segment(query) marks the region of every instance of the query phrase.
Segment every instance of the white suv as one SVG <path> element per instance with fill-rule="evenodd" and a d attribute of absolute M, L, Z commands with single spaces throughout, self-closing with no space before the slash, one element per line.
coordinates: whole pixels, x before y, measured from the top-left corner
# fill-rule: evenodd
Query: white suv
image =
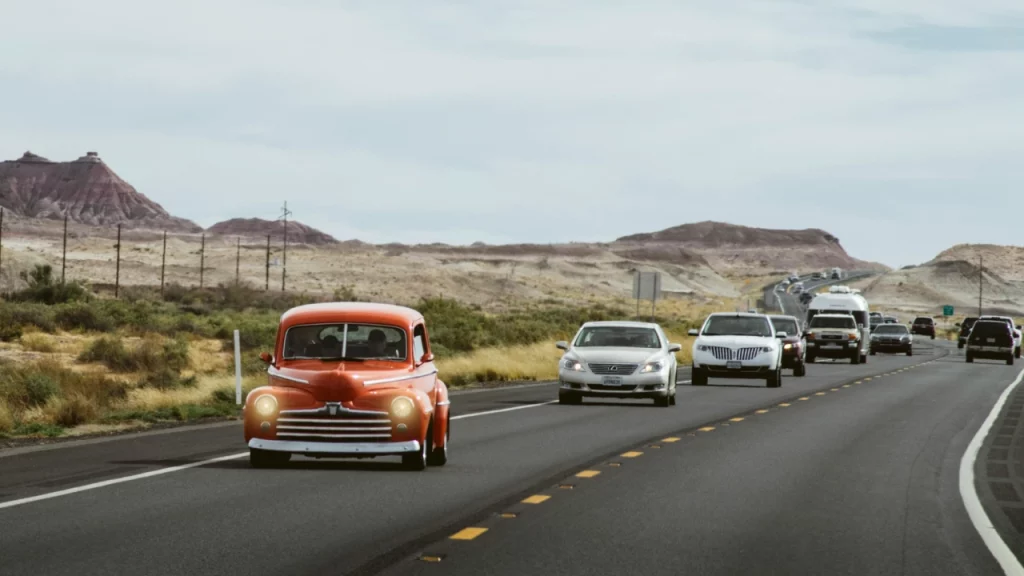
<path fill-rule="evenodd" d="M 693 345 L 692 356 L 692 384 L 698 386 L 707 385 L 709 377 L 760 379 L 765 379 L 768 387 L 781 387 L 782 367 L 782 346 L 780 340 L 788 335 L 784 332 L 776 332 L 767 315 L 746 313 L 714 313 L 707 318 L 701 330 L 690 330 L 689 335 L 697 337 Z"/>

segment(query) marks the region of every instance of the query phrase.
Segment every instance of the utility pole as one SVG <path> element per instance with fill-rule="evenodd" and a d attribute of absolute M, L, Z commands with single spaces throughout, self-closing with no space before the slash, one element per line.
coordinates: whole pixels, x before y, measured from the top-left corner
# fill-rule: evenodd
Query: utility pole
<path fill-rule="evenodd" d="M 978 308 L 978 316 L 981 317 L 982 315 L 982 306 L 983 284 L 983 255 L 979 255 L 979 285 Z"/>
<path fill-rule="evenodd" d="M 240 264 L 240 237 L 236 237 L 236 286 L 240 285 L 239 284 Z"/>
<path fill-rule="evenodd" d="M 117 229 L 116 259 L 116 266 L 115 289 L 115 298 L 119 298 L 119 277 L 120 263 L 121 241 L 121 224 L 118 224 Z"/>
<path fill-rule="evenodd" d="M 287 203 L 285 200 L 282 210 L 282 216 L 284 228 L 283 229 L 283 242 L 282 265 L 281 292 L 285 291 L 286 279 L 287 246 L 287 228 L 288 216 L 293 213 L 287 209 Z"/>
<path fill-rule="evenodd" d="M 205 232 L 201 238 L 201 247 L 200 254 L 201 258 L 200 275 L 200 282 L 199 286 L 201 290 L 203 287 L 204 274 L 205 260 Z"/>
<path fill-rule="evenodd" d="M 269 278 L 271 242 L 271 235 L 267 235 L 266 259 L 265 264 L 266 272 L 265 287 L 265 291 L 269 291 Z"/>
<path fill-rule="evenodd" d="M 167 240 L 167 234 L 166 229 L 163 233 L 163 248 L 162 252 L 161 273 L 160 289 L 161 299 L 164 297 L 165 278 L 166 254 Z"/>
<path fill-rule="evenodd" d="M 64 285 L 65 283 L 66 258 L 67 246 L 67 238 L 68 216 L 67 212 L 65 212 L 64 222 L 63 239 L 62 267 L 61 276 L 61 284 Z"/>

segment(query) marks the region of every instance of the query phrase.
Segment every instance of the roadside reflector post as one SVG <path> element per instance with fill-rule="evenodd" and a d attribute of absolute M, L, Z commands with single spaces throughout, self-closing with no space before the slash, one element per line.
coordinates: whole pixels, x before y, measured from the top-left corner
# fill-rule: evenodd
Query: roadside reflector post
<path fill-rule="evenodd" d="M 236 405 L 242 405 L 242 379 L 241 368 L 240 345 L 239 329 L 234 329 L 234 346 L 235 368 L 236 392 Z"/>

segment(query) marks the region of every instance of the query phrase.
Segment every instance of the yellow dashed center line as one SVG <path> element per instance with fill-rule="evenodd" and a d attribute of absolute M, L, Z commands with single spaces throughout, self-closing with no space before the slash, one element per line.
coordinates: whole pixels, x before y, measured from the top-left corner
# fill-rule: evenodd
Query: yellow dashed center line
<path fill-rule="evenodd" d="M 643 454 L 643 452 L 637 451 L 629 451 L 622 454 L 620 455 L 623 457 L 630 458 L 634 458 L 639 456 Z"/>
<path fill-rule="evenodd" d="M 705 427 L 699 428 L 698 430 L 702 432 L 709 432 L 715 430 L 715 426 L 707 426 Z"/>
<path fill-rule="evenodd" d="M 549 499 L 550 499 L 550 495 L 533 495 L 526 498 L 521 501 L 522 503 L 531 504 L 539 504 L 544 502 Z"/>
<path fill-rule="evenodd" d="M 764 414 L 769 412 L 769 410 L 765 409 L 760 409 L 762 410 L 758 410 L 754 413 L 759 414 Z"/>
<path fill-rule="evenodd" d="M 827 394 L 824 392 L 816 392 L 815 395 L 818 396 L 823 396 Z"/>
<path fill-rule="evenodd" d="M 745 418 L 741 417 L 730 418 L 730 422 L 740 422 L 744 420 L 744 419 Z"/>
<path fill-rule="evenodd" d="M 781 407 L 788 407 L 791 405 L 788 403 L 781 403 L 777 405 Z"/>
<path fill-rule="evenodd" d="M 865 381 L 870 381 L 873 379 L 870 377 L 868 377 L 863 380 Z"/>
<path fill-rule="evenodd" d="M 841 386 L 844 388 L 847 388 L 851 386 L 849 384 L 845 384 Z"/>
<path fill-rule="evenodd" d="M 473 540 L 488 530 L 487 528 L 475 527 L 468 527 L 450 536 L 450 539 L 457 540 Z"/>
<path fill-rule="evenodd" d="M 836 392 L 834 391 L 839 391 L 839 388 L 832 388 L 831 391 Z"/>
<path fill-rule="evenodd" d="M 576 477 L 585 478 L 591 478 L 596 476 L 600 474 L 600 471 L 592 470 L 585 470 L 576 474 Z"/>
<path fill-rule="evenodd" d="M 664 442 L 670 443 L 679 441 L 681 439 L 677 437 L 668 437 L 661 440 Z"/>
<path fill-rule="evenodd" d="M 854 384 L 858 384 L 862 383 L 862 380 L 857 380 L 859 381 L 855 381 Z"/>
<path fill-rule="evenodd" d="M 809 397 L 802 397 L 797 400 L 804 401 L 806 401 L 810 399 Z"/>

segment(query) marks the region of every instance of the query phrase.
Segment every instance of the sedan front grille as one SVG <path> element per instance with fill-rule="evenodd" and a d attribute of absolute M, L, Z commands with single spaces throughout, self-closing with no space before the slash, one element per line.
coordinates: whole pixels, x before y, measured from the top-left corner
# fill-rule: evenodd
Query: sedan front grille
<path fill-rule="evenodd" d="M 591 363 L 587 365 L 594 374 L 603 375 L 631 375 L 637 368 L 638 364 L 599 364 Z"/>
<path fill-rule="evenodd" d="M 295 410 L 282 410 L 277 420 L 277 437 L 281 439 L 338 442 L 366 442 L 387 441 L 391 439 L 391 421 L 387 412 L 379 411 L 356 410 L 343 407 L 338 403 L 328 403 L 324 407 L 317 409 Z"/>

